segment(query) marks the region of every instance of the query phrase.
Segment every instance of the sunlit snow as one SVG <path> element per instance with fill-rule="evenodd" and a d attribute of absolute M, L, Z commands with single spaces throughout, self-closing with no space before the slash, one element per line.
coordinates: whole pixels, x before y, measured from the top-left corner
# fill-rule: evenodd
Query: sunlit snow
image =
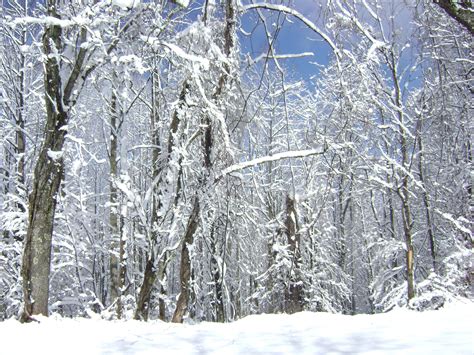
<path fill-rule="evenodd" d="M 63 151 L 56 151 L 48 150 L 47 153 L 48 156 L 51 160 L 56 161 L 63 157 Z"/>
<path fill-rule="evenodd" d="M 173 324 L 156 321 L 146 322 L 130 321 L 108 321 L 97 319 L 76 319 L 40 318 L 41 322 L 23 325 L 13 319 L 0 323 L 1 354 L 193 354 L 401 354 L 472 354 L 474 350 L 472 321 L 474 314 L 474 304 L 457 304 L 438 311 L 417 312 L 399 309 L 384 314 L 352 316 L 305 312 L 292 315 L 254 315 L 229 324 L 205 323 L 194 325 Z"/>
<path fill-rule="evenodd" d="M 127 9 L 127 8 L 130 9 L 137 5 L 141 1 L 139 0 L 112 0 L 112 4 L 113 4 L 122 8 Z"/>
<path fill-rule="evenodd" d="M 176 0 L 176 3 L 183 7 L 187 7 L 189 6 L 189 2 L 191 1 L 187 0 Z"/>

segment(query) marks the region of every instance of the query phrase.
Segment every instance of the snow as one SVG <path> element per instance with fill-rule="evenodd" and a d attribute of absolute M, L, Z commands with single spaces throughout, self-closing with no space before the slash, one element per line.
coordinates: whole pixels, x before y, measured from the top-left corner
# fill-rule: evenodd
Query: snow
<path fill-rule="evenodd" d="M 385 46 L 385 43 L 381 41 L 375 40 L 374 40 L 367 54 L 367 59 L 371 60 L 375 60 L 376 58 L 376 57 L 375 53 L 377 49 L 386 47 Z"/>
<path fill-rule="evenodd" d="M 122 64 L 132 64 L 135 68 L 140 74 L 143 74 L 149 70 L 143 62 L 141 58 L 135 55 L 125 55 L 118 58 L 117 61 Z"/>
<path fill-rule="evenodd" d="M 74 25 L 75 23 L 74 21 L 70 20 L 65 20 L 50 16 L 46 16 L 39 18 L 32 17 L 28 16 L 25 17 L 17 18 L 10 23 L 13 25 L 20 25 L 35 24 L 39 24 L 53 26 L 58 26 L 64 28 L 66 28 Z"/>
<path fill-rule="evenodd" d="M 471 230 L 463 225 L 464 224 L 461 223 L 466 221 L 466 219 L 461 217 L 457 219 L 454 218 L 452 214 L 443 212 L 435 208 L 435 212 L 439 213 L 442 217 L 451 222 L 452 222 L 455 227 L 464 233 L 470 235 L 472 234 Z M 468 220 L 467 223 L 469 223 Z"/>
<path fill-rule="evenodd" d="M 250 160 L 232 165 L 223 170 L 220 175 L 219 178 L 237 171 L 241 170 L 268 162 L 291 158 L 302 158 L 311 156 L 315 155 L 319 155 L 325 152 L 321 150 L 311 149 L 308 150 L 288 151 Z"/>
<path fill-rule="evenodd" d="M 172 51 L 178 56 L 186 60 L 197 62 L 201 63 L 204 67 L 204 68 L 208 68 L 209 66 L 209 61 L 206 59 L 202 57 L 187 53 L 182 49 L 176 45 L 171 43 L 163 42 L 162 43 L 163 45 L 168 48 Z"/>
<path fill-rule="evenodd" d="M 62 158 L 63 154 L 63 151 L 56 151 L 48 150 L 47 153 L 48 156 L 51 160 L 56 161 L 57 161 Z"/>
<path fill-rule="evenodd" d="M 187 6 L 188 8 L 189 4 L 190 0 L 176 0 L 176 3 L 181 6 L 186 8 Z"/>
<path fill-rule="evenodd" d="M 112 4 L 122 8 L 123 9 L 131 9 L 137 5 L 138 5 L 139 1 L 140 0 L 112 0 Z"/>
<path fill-rule="evenodd" d="M 155 37 L 147 36 L 141 36 L 142 40 L 151 45 L 155 47 L 158 46 L 163 46 L 167 48 L 171 52 L 172 52 L 179 57 L 188 61 L 192 62 L 196 62 L 202 65 L 204 69 L 209 69 L 209 60 L 205 58 L 192 54 L 188 53 L 178 46 L 172 43 L 166 42 L 161 41 Z"/>
<path fill-rule="evenodd" d="M 383 314 L 350 316 L 333 314 L 304 312 L 291 315 L 254 315 L 229 324 L 205 323 L 194 325 L 173 324 L 156 321 L 146 322 L 130 321 L 107 321 L 99 319 L 86 319 L 38 318 L 42 323 L 21 324 L 15 320 L 8 320 L 0 324 L 2 343 L 1 352 L 7 354 L 133 354 L 316 354 L 472 354 L 474 349 L 472 323 L 474 308 L 473 303 L 465 304 L 448 304 L 445 309 L 420 313 L 402 309 Z"/>
<path fill-rule="evenodd" d="M 263 52 L 257 57 L 251 60 L 251 64 L 254 64 L 262 60 L 267 59 L 277 59 L 275 60 L 284 59 L 292 59 L 306 57 L 310 56 L 314 56 L 314 52 L 304 52 L 292 54 L 279 54 L 271 55 L 267 52 Z"/>

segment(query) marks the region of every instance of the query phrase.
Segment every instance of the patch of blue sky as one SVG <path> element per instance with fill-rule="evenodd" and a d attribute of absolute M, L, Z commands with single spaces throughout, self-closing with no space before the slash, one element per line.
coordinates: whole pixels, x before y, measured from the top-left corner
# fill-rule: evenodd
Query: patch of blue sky
<path fill-rule="evenodd" d="M 330 47 L 323 39 L 294 16 L 281 14 L 275 11 L 261 9 L 261 14 L 265 17 L 269 31 L 272 37 L 275 54 L 281 56 L 289 56 L 289 58 L 279 59 L 282 66 L 286 68 L 288 78 L 295 81 L 304 80 L 309 84 L 313 83 L 315 78 L 319 75 L 321 69 L 325 67 L 330 63 L 333 53 Z M 251 58 L 254 59 L 268 52 L 269 45 L 264 26 L 258 16 L 257 10 L 252 9 L 242 15 L 241 22 L 243 32 L 238 33 L 242 51 Z M 289 5 L 311 21 L 317 23 L 319 20 L 321 7 L 313 0 L 299 0 L 295 1 L 270 1 L 270 3 Z M 307 55 L 298 57 L 302 52 Z M 249 2 L 241 1 L 244 5 Z M 291 58 L 292 54 L 297 57 Z"/>

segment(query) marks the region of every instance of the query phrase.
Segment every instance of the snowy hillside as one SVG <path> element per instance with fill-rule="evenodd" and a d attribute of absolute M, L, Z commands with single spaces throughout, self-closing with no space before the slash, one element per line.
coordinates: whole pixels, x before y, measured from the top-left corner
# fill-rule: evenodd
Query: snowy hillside
<path fill-rule="evenodd" d="M 111 322 L 102 320 L 41 318 L 41 323 L 23 325 L 13 320 L 0 323 L 1 345 L 0 350 L 2 354 L 197 354 L 266 354 L 270 353 L 301 354 L 473 354 L 474 348 L 472 321 L 474 314 L 474 304 L 456 304 L 442 310 L 420 313 L 404 310 L 397 310 L 384 314 L 351 316 L 305 312 L 292 315 L 266 315 L 250 316 L 236 322 L 227 324 L 203 323 L 196 325 L 187 325 L 164 323 L 159 321 L 146 323 L 137 321 Z"/>

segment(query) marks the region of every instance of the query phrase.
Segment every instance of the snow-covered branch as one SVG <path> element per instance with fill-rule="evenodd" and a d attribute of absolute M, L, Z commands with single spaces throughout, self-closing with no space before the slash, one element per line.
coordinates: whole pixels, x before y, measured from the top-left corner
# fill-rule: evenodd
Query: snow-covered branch
<path fill-rule="evenodd" d="M 301 150 L 295 151 L 290 151 L 279 153 L 272 155 L 262 157 L 239 163 L 234 164 L 223 170 L 217 180 L 221 178 L 234 172 L 242 170 L 247 168 L 265 163 L 270 162 L 286 159 L 295 158 L 302 158 L 311 156 L 320 155 L 325 153 L 327 149 L 326 148 L 322 150 L 318 149 Z"/>
<path fill-rule="evenodd" d="M 255 58 L 250 60 L 252 65 L 264 59 L 277 59 L 275 60 L 282 59 L 290 59 L 301 58 L 310 56 L 314 56 L 314 52 L 306 52 L 291 54 L 278 54 L 270 55 L 270 54 L 266 52 L 261 54 Z"/>

